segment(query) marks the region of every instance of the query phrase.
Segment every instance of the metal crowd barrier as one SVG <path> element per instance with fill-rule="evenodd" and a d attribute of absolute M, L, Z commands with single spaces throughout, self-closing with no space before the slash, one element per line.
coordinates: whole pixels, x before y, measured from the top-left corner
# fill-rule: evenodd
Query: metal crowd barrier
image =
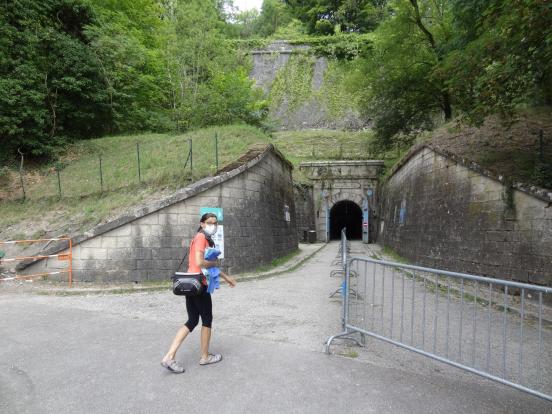
<path fill-rule="evenodd" d="M 354 339 L 351 335 L 359 333 L 363 344 L 367 335 L 407 349 L 543 398 L 552 401 L 552 311 L 543 304 L 552 302 L 552 288 L 441 270 L 371 259 L 356 257 L 346 261 L 343 304 L 343 332 L 329 338 L 326 344 L 326 352 L 330 354 L 330 345 L 336 337 Z M 350 277 L 353 271 L 357 273 L 357 277 Z"/>

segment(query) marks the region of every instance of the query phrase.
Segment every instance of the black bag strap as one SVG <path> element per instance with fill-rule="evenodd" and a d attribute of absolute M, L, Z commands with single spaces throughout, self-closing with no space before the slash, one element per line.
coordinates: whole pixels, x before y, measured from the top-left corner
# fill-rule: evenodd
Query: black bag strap
<path fill-rule="evenodd" d="M 186 250 L 182 259 L 176 270 L 177 273 L 178 271 L 187 257 L 189 253 L 189 246 Z"/>
<path fill-rule="evenodd" d="M 190 245 L 186 250 L 184 256 L 181 261 L 176 270 L 178 273 L 178 271 L 182 265 L 188 255 L 195 238 L 195 236 L 193 237 L 190 243 Z M 208 235 L 202 230 L 198 231 L 202 233 L 205 235 L 205 236 L 207 240 L 210 247 L 214 247 L 216 245 L 215 244 L 211 237 Z"/>

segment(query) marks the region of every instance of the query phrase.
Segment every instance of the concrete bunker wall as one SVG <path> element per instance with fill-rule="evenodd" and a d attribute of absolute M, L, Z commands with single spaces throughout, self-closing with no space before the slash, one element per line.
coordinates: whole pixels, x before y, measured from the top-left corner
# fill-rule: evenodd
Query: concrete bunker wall
<path fill-rule="evenodd" d="M 73 239 L 76 245 L 73 249 L 73 278 L 77 281 L 111 282 L 159 280 L 167 279 L 177 267 L 183 255 L 182 240 L 189 242 L 198 228 L 200 207 L 222 207 L 224 216 L 225 257 L 222 268 L 231 273 L 235 273 L 253 269 L 295 250 L 298 246 L 293 188 L 291 172 L 292 167 L 271 144 L 263 150 L 253 154 L 246 163 L 220 175 L 202 180 L 153 205 L 146 206 L 133 215 L 123 217 L 92 230 L 89 234 Z M 26 274 L 52 270 L 46 259 L 26 267 Z"/>
<path fill-rule="evenodd" d="M 506 186 L 500 181 L 503 177 L 494 177 L 473 164 L 425 146 L 411 153 L 394 172 L 384 186 L 381 201 L 380 241 L 405 257 L 421 265 L 500 278 L 552 286 L 552 193 L 541 192 L 536 194 Z"/>

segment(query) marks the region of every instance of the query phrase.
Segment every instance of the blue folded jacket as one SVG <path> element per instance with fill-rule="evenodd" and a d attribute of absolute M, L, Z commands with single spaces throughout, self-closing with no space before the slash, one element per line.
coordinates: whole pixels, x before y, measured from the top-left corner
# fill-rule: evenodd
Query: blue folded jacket
<path fill-rule="evenodd" d="M 217 290 L 220 286 L 219 278 L 220 272 L 220 268 L 216 267 L 206 269 L 202 269 L 204 274 L 208 277 L 208 284 L 207 293 L 213 293 L 216 288 Z M 216 260 L 221 253 L 220 249 L 214 248 L 208 248 L 205 250 L 204 259 L 210 261 Z"/>

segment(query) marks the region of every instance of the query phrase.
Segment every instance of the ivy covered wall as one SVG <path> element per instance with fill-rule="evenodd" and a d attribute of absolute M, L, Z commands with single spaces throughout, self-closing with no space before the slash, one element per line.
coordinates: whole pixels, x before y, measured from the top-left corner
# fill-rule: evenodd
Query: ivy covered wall
<path fill-rule="evenodd" d="M 304 45 L 293 45 L 279 40 L 261 50 L 252 51 L 253 68 L 250 75 L 257 85 L 264 90 L 269 102 L 269 120 L 277 129 L 302 129 L 317 128 L 340 129 L 360 129 L 369 125 L 369 120 L 361 117 L 358 105 L 360 95 L 346 87 L 347 75 L 352 68 L 352 60 L 339 59 L 330 55 L 321 55 L 317 49 Z"/>

